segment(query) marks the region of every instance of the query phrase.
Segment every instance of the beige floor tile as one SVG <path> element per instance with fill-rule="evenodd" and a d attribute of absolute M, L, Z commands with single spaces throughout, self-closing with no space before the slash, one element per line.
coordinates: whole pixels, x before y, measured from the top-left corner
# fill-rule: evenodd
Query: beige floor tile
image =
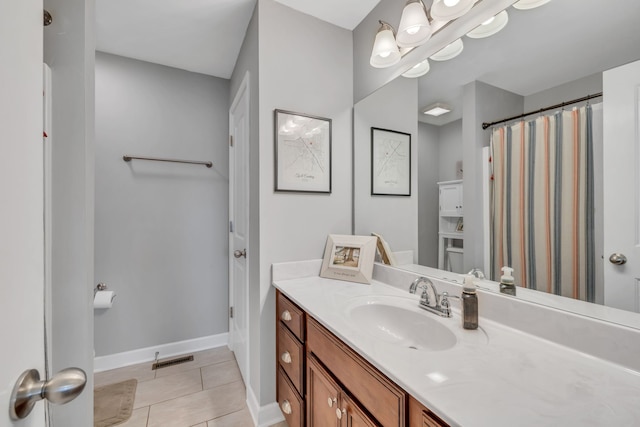
<path fill-rule="evenodd" d="M 287 425 L 286 421 L 282 421 L 282 422 L 273 425 L 270 427 L 288 427 L 288 423 Z"/>
<path fill-rule="evenodd" d="M 234 360 L 233 352 L 230 351 L 228 347 L 223 346 L 217 348 L 195 353 L 191 353 L 194 357 L 194 361 L 184 363 L 164 368 L 157 370 L 156 378 L 190 370 L 231 360 Z M 164 359 L 160 359 L 161 362 Z"/>
<path fill-rule="evenodd" d="M 207 366 L 202 368 L 203 387 L 205 390 L 226 384 L 242 380 L 241 374 L 235 360 L 231 360 L 229 361 L 223 362 L 216 364 Z"/>
<path fill-rule="evenodd" d="M 196 369 L 156 379 L 152 381 L 143 382 L 139 383 L 136 392 L 134 404 L 134 408 L 144 407 L 176 398 L 192 394 L 202 390 L 202 381 L 200 369 Z"/>
<path fill-rule="evenodd" d="M 207 427 L 254 427 L 254 424 L 250 414 L 248 408 L 242 410 L 213 420 L 208 421 Z"/>
<path fill-rule="evenodd" d="M 240 410 L 245 408 L 246 392 L 242 381 L 225 385 L 154 405 L 150 409 L 148 427 L 183 427 L 196 425 Z"/>
<path fill-rule="evenodd" d="M 134 378 L 138 380 L 139 383 L 145 381 L 151 380 L 155 378 L 155 371 L 151 370 L 152 362 L 149 362 L 141 364 L 133 365 L 117 369 L 100 372 L 94 374 L 94 387 L 98 387 Z"/>
<path fill-rule="evenodd" d="M 132 412 L 131 418 L 122 424 L 118 424 L 118 427 L 146 427 L 147 425 L 148 416 L 149 410 L 149 406 L 137 409 Z"/>
<path fill-rule="evenodd" d="M 191 427 L 207 427 L 206 423 L 201 423 L 199 424 L 198 424 L 194 426 Z"/>

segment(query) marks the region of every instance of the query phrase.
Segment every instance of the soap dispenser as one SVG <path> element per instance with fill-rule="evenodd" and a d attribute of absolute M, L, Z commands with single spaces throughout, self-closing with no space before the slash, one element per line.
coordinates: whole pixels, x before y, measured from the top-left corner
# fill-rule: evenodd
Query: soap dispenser
<path fill-rule="evenodd" d="M 465 275 L 463 283 L 463 291 L 461 296 L 462 306 L 462 320 L 464 329 L 478 329 L 478 300 L 476 292 L 475 277 L 471 275 Z"/>
<path fill-rule="evenodd" d="M 515 296 L 516 292 L 515 281 L 512 275 L 514 269 L 507 266 L 503 266 L 501 270 L 503 271 L 503 275 L 501 276 L 500 285 L 500 292 L 506 294 Z"/>

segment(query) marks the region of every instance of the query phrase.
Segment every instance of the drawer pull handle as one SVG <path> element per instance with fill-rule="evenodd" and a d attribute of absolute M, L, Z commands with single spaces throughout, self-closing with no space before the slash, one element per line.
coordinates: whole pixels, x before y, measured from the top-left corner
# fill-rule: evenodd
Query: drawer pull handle
<path fill-rule="evenodd" d="M 292 319 L 292 317 L 289 311 L 288 310 L 284 310 L 281 315 L 281 319 L 284 321 L 291 321 Z"/>
<path fill-rule="evenodd" d="M 339 408 L 336 408 L 336 415 L 338 419 L 342 419 L 343 414 L 346 414 L 346 410 L 344 409 L 340 410 Z"/>
<path fill-rule="evenodd" d="M 281 405 L 282 412 L 288 415 L 290 415 L 292 412 L 292 408 L 290 403 L 288 400 L 284 400 Z"/>
<path fill-rule="evenodd" d="M 333 407 L 333 404 L 337 402 L 336 398 L 333 398 L 329 397 L 327 401 L 329 407 Z"/>
<path fill-rule="evenodd" d="M 290 353 L 287 351 L 286 351 L 281 355 L 281 359 L 284 363 L 288 364 L 292 363 L 292 359 Z"/>

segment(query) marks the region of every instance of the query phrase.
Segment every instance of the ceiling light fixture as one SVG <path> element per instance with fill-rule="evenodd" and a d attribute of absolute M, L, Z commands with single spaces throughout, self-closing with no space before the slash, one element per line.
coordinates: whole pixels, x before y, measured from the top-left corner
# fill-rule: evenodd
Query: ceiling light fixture
<path fill-rule="evenodd" d="M 370 60 L 370 65 L 376 68 L 384 68 L 394 65 L 400 61 L 401 57 L 395 38 L 393 27 L 380 19 L 380 27 L 376 35 Z"/>
<path fill-rule="evenodd" d="M 508 21 L 508 14 L 506 10 L 504 10 L 495 16 L 484 22 L 480 25 L 468 33 L 467 34 L 468 37 L 476 39 L 481 38 L 485 38 L 493 35 L 497 33 L 501 30 L 507 25 Z"/>
<path fill-rule="evenodd" d="M 424 43 L 430 38 L 432 31 L 427 15 L 426 8 L 421 0 L 408 0 L 403 10 L 396 38 L 398 46 L 403 47 L 413 47 L 418 46 Z"/>
<path fill-rule="evenodd" d="M 521 10 L 526 10 L 536 8 L 545 4 L 549 2 L 551 0 L 521 0 L 512 5 L 515 8 Z"/>
<path fill-rule="evenodd" d="M 424 60 L 417 64 L 406 72 L 402 74 L 403 77 L 410 78 L 415 78 L 420 77 L 428 73 L 430 69 L 430 66 L 428 60 Z"/>
<path fill-rule="evenodd" d="M 444 61 L 452 59 L 459 55 L 463 51 L 464 47 L 463 43 L 461 39 L 457 39 L 457 40 L 448 45 L 430 57 L 430 59 L 437 61 Z"/>
<path fill-rule="evenodd" d="M 452 111 L 451 107 L 445 104 L 440 103 L 436 103 L 424 108 L 422 111 L 423 114 L 430 115 L 436 117 L 443 115 Z"/>
<path fill-rule="evenodd" d="M 431 16 L 434 20 L 449 21 L 457 18 L 467 13 L 473 6 L 476 0 L 434 0 L 431 10 Z"/>

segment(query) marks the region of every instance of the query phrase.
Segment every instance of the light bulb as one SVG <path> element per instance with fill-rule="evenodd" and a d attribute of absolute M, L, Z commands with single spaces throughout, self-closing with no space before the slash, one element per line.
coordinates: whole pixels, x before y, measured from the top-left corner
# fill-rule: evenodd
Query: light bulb
<path fill-rule="evenodd" d="M 420 27 L 421 26 L 418 25 L 410 27 L 405 30 L 408 34 L 413 35 L 417 33 L 420 29 Z"/>
<path fill-rule="evenodd" d="M 461 0 L 443 0 L 444 4 L 448 7 L 453 7 L 457 5 L 460 1 Z"/>
<path fill-rule="evenodd" d="M 495 16 L 492 17 L 482 23 L 481 25 L 488 25 L 494 21 L 495 20 Z"/>
<path fill-rule="evenodd" d="M 383 52 L 379 53 L 379 56 L 383 58 L 386 58 L 392 53 L 388 51 L 387 52 Z"/>

